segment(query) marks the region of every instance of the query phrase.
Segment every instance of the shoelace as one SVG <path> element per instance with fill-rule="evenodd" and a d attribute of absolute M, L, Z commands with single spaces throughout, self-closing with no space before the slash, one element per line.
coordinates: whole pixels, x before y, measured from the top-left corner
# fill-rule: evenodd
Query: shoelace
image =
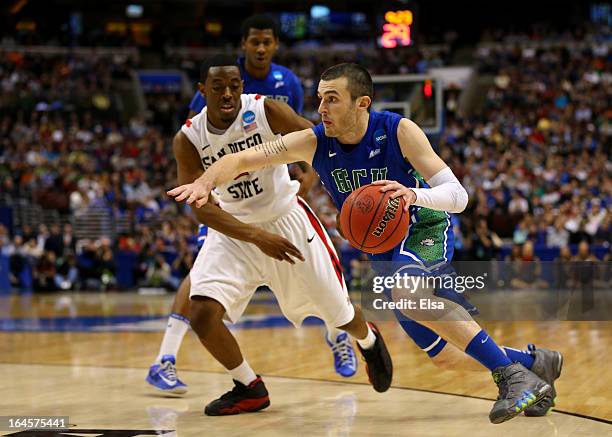
<path fill-rule="evenodd" d="M 176 381 L 177 380 L 176 369 L 174 365 L 169 361 L 166 361 L 166 362 L 162 364 L 161 369 L 167 377 L 168 379 L 172 381 Z"/>
<path fill-rule="evenodd" d="M 351 353 L 351 349 L 352 349 L 350 341 L 347 337 L 345 339 L 338 342 L 333 345 L 332 348 L 333 353 L 339 357 L 340 365 L 344 366 L 345 365 L 352 364 L 353 357 Z"/>

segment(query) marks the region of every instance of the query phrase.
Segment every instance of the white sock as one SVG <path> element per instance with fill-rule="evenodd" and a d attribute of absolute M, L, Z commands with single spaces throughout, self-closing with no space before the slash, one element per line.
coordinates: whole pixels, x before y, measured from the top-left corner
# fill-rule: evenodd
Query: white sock
<path fill-rule="evenodd" d="M 366 337 L 363 339 L 356 339 L 356 340 L 361 347 L 362 349 L 366 350 L 370 349 L 374 346 L 376 339 L 376 337 L 369 325 L 367 325 L 368 329 L 368 333 Z"/>
<path fill-rule="evenodd" d="M 237 367 L 233 369 L 229 370 L 229 372 L 232 378 L 242 383 L 242 384 L 247 385 L 255 380 L 257 377 L 256 375 L 246 360 L 242 360 L 244 361 Z"/>
<path fill-rule="evenodd" d="M 336 339 L 343 331 L 339 330 L 338 328 L 327 325 L 326 324 L 327 332 L 327 338 L 329 342 L 334 343 Z"/>
<path fill-rule="evenodd" d="M 166 328 L 163 340 L 161 345 L 159 354 L 156 360 L 159 363 L 164 355 L 172 355 L 176 357 L 184 336 L 189 328 L 189 322 L 187 318 L 177 314 L 171 314 L 168 320 L 168 324 Z"/>

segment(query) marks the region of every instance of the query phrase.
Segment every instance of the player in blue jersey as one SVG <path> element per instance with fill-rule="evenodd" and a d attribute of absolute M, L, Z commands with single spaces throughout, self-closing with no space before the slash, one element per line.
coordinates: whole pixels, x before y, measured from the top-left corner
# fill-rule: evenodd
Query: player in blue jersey
<path fill-rule="evenodd" d="M 300 80 L 289 68 L 271 62 L 279 47 L 278 25 L 273 19 L 266 15 L 255 15 L 246 19 L 242 25 L 242 34 L 241 47 L 245 56 L 238 59 L 245 94 L 261 94 L 273 99 L 283 101 L 293 108 L 296 113 L 300 114 L 303 108 L 304 94 Z M 189 118 L 201 111 L 207 103 L 200 92 L 196 92 L 189 106 L 190 110 Z"/>
<path fill-rule="evenodd" d="M 298 114 L 302 112 L 304 96 L 299 78 L 290 69 L 271 62 L 279 46 L 278 24 L 267 15 L 253 15 L 245 20 L 242 25 L 242 38 L 241 45 L 245 56 L 238 60 L 245 94 L 261 94 L 273 99 L 285 102 Z M 177 377 L 176 366 L 176 356 L 189 325 L 189 298 L 190 280 L 187 276 L 180 285 L 174 300 L 168 322 L 158 355 L 147 376 L 146 381 L 160 391 L 175 395 L 184 395 L 188 387 Z M 327 326 L 326 342 L 333 352 L 334 369 L 340 375 L 346 377 L 354 376 L 357 369 L 357 358 L 348 334 L 332 326 Z M 304 197 L 316 179 L 311 167 L 299 163 L 301 171 L 298 179 L 301 185 L 299 194 Z M 206 101 L 201 92 L 197 90 L 190 104 L 190 119 L 201 111 L 206 106 Z M 207 227 L 199 224 L 198 235 L 198 251 L 207 236 Z"/>
<path fill-rule="evenodd" d="M 368 71 L 356 64 L 339 64 L 323 72 L 318 90 L 322 123 L 315 127 L 286 135 L 279 139 L 220 159 L 199 179 L 168 192 L 179 201 L 183 200 L 200 206 L 207 201 L 210 190 L 241 173 L 267 166 L 304 160 L 314 166 L 339 211 L 350 193 L 360 186 L 371 183 L 379 184 L 382 191 L 394 191 L 393 198 L 403 197 L 411 216 L 411 225 L 404 241 L 389 252 L 370 257 L 374 260 L 391 262 L 402 265 L 402 269 L 420 271 L 431 275 L 448 268 L 453 254 L 453 236 L 448 213 L 461 213 L 467 204 L 467 194 L 451 170 L 434 151 L 422 130 L 413 122 L 394 113 L 371 111 L 373 88 Z M 399 318 L 402 329 L 441 367 L 468 370 L 483 366 L 490 370 L 499 389 L 499 396 L 489 415 L 491 422 L 500 423 L 514 417 L 524 411 L 526 415 L 543 416 L 554 403 L 553 381 L 560 376 L 563 356 L 558 352 L 531 346 L 528 351 L 499 347 L 491 337 L 473 320 L 464 306 L 470 306 L 452 290 L 441 293 L 421 289 L 419 293 L 431 293 L 428 297 L 445 305 L 443 311 L 413 320 L 419 313 L 410 309 L 403 311 Z"/>

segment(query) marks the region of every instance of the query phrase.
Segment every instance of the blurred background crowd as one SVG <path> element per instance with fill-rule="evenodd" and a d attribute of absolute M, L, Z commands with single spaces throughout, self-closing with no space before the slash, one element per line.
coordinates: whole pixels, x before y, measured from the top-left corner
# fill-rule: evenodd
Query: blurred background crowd
<path fill-rule="evenodd" d="M 236 49 L 236 33 L 220 31 L 216 38 L 193 31 L 180 34 L 152 26 L 144 43 L 139 32 L 110 32 L 94 28 L 89 32 L 56 31 L 37 24 L 37 8 L 17 10 L 0 42 L 0 256 L 12 288 L 43 291 L 129 289 L 134 287 L 175 289 L 191 267 L 195 257 L 197 224 L 187 208 L 172 201 L 164 194 L 177 178 L 170 140 L 185 119 L 197 79 L 198 65 L 205 53 Z M 305 91 L 304 116 L 318 123 L 316 87 L 321 70 L 340 61 L 359 61 L 374 74 L 430 74 L 434 69 L 470 65 L 468 84 L 446 83 L 442 97 L 443 128 L 429 139 L 469 192 L 470 202 L 465 213 L 452 217 L 456 234 L 455 255 L 458 260 L 552 260 L 609 261 L 612 236 L 612 39 L 609 7 L 601 20 L 594 5 L 573 17 L 573 25 L 561 31 L 551 26 L 479 28 L 477 34 L 447 31 L 428 38 L 423 25 L 414 36 L 418 44 L 392 50 L 362 42 L 350 44 L 337 39 L 296 37 L 294 28 L 281 34 L 284 45 L 274 61 L 291 69 L 300 77 Z M 348 277 L 356 274 L 358 255 L 335 231 L 336 211 L 323 188 L 317 184 L 307 196 L 340 250 Z M 179 78 L 151 82 L 145 73 L 162 67 Z M 299 179 L 300 168 L 291 168 Z"/>

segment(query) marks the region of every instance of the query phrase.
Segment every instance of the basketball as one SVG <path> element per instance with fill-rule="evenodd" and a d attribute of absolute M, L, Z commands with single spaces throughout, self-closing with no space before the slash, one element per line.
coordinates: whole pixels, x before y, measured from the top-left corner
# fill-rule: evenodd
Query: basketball
<path fill-rule="evenodd" d="M 355 248 L 368 253 L 375 254 L 387 252 L 396 246 L 404 239 L 409 227 L 409 213 L 404 211 L 405 202 L 402 197 L 390 199 L 394 191 L 380 192 L 380 186 L 370 184 L 361 187 L 351 193 L 342 206 L 340 217 L 340 225 L 345 237 Z"/>

